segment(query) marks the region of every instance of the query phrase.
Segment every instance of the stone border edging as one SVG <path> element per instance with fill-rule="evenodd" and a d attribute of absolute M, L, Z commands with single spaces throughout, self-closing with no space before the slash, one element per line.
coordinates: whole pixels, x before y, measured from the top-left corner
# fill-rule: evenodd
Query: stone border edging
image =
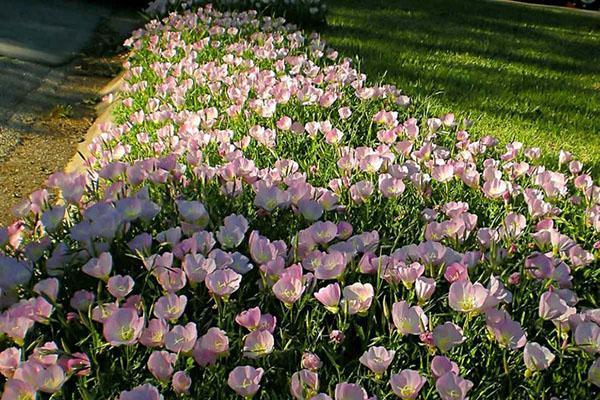
<path fill-rule="evenodd" d="M 77 145 L 76 153 L 69 161 L 63 170 L 68 173 L 76 172 L 87 173 L 87 168 L 83 162 L 90 154 L 89 146 L 96 137 L 101 134 L 100 125 L 113 121 L 112 113 L 116 104 L 116 100 L 110 103 L 102 102 L 96 105 L 97 117 L 84 136 L 84 140 Z M 124 74 L 122 71 L 98 92 L 99 95 L 104 96 L 111 94 L 117 94 L 120 90 L 124 82 Z"/>

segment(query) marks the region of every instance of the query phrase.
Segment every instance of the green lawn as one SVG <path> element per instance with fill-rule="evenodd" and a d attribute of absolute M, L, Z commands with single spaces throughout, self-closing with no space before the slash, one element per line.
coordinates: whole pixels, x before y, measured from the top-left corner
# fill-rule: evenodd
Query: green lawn
<path fill-rule="evenodd" d="M 561 148 L 571 151 L 598 174 L 600 170 L 600 13 L 593 15 L 566 10 L 541 8 L 528 5 L 477 0 L 329 0 L 328 28 L 323 29 L 323 37 L 344 56 L 359 57 L 362 69 L 372 81 L 383 79 L 398 86 L 415 100 L 415 113 L 441 114 L 447 112 L 472 119 L 475 123 L 471 130 L 476 135 L 490 134 L 498 136 L 504 141 L 517 140 L 552 151 L 552 157 Z"/>

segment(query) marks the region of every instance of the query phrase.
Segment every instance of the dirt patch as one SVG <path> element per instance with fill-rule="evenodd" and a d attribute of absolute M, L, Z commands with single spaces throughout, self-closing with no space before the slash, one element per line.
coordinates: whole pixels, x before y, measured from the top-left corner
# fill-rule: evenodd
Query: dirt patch
<path fill-rule="evenodd" d="M 56 171 L 62 170 L 76 153 L 77 146 L 83 139 L 96 117 L 96 106 L 101 100 L 99 91 L 106 85 L 120 72 L 122 63 L 126 58 L 126 53 L 121 44 L 125 37 L 123 30 L 119 31 L 112 28 L 110 17 L 98 27 L 91 43 L 80 56 L 68 65 L 61 67 L 64 77 L 58 90 L 72 95 L 67 96 L 69 101 L 56 103 L 42 113 L 34 116 L 30 121 L 25 121 L 26 129 L 20 131 L 19 143 L 0 163 L 0 226 L 8 224 L 13 220 L 12 209 L 26 200 L 31 192 L 43 186 L 48 176 Z M 135 16 L 134 12 L 129 9 L 128 16 Z M 122 18 L 123 11 L 119 11 L 118 18 Z M 139 20 L 138 25 L 143 22 Z"/>

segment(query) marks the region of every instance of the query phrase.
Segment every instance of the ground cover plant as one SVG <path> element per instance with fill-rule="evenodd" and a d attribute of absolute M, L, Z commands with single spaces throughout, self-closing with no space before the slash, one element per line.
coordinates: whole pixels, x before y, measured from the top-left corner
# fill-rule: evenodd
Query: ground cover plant
<path fill-rule="evenodd" d="M 5 377 L 2 399 L 205 399 L 466 399 L 597 398 L 600 384 L 600 311 L 599 306 L 600 190 L 584 164 L 563 151 L 548 165 L 541 162 L 542 151 L 514 141 L 503 147 L 493 136 L 470 138 L 469 123 L 450 114 L 425 116 L 398 87 L 374 84 L 314 34 L 305 33 L 279 19 L 258 16 L 256 12 L 219 12 L 210 7 L 173 13 L 161 21 L 151 21 L 128 41 L 133 53 L 126 65 L 126 83 L 116 100 L 115 119 L 91 145 L 87 173 L 57 173 L 18 210 L 19 221 L 0 231 L 1 332 L 0 373 Z M 51 200 L 54 188 L 61 192 L 62 201 Z"/>

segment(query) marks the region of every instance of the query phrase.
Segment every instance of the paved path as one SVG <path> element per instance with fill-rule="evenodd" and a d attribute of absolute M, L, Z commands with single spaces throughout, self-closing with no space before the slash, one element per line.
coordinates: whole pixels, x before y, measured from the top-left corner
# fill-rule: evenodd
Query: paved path
<path fill-rule="evenodd" d="M 61 65 L 66 63 L 87 44 L 100 20 L 110 14 L 110 8 L 102 5 L 102 1 L 50 0 L 0 0 L 0 55 L 52 66 Z"/>
<path fill-rule="evenodd" d="M 56 108 L 81 99 L 84 94 L 70 89 L 65 84 L 66 77 L 72 70 L 68 65 L 90 42 L 100 23 L 105 22 L 114 10 L 105 0 L 0 0 L 0 163 L 18 144 L 23 133 L 31 131 L 36 119 Z"/>

